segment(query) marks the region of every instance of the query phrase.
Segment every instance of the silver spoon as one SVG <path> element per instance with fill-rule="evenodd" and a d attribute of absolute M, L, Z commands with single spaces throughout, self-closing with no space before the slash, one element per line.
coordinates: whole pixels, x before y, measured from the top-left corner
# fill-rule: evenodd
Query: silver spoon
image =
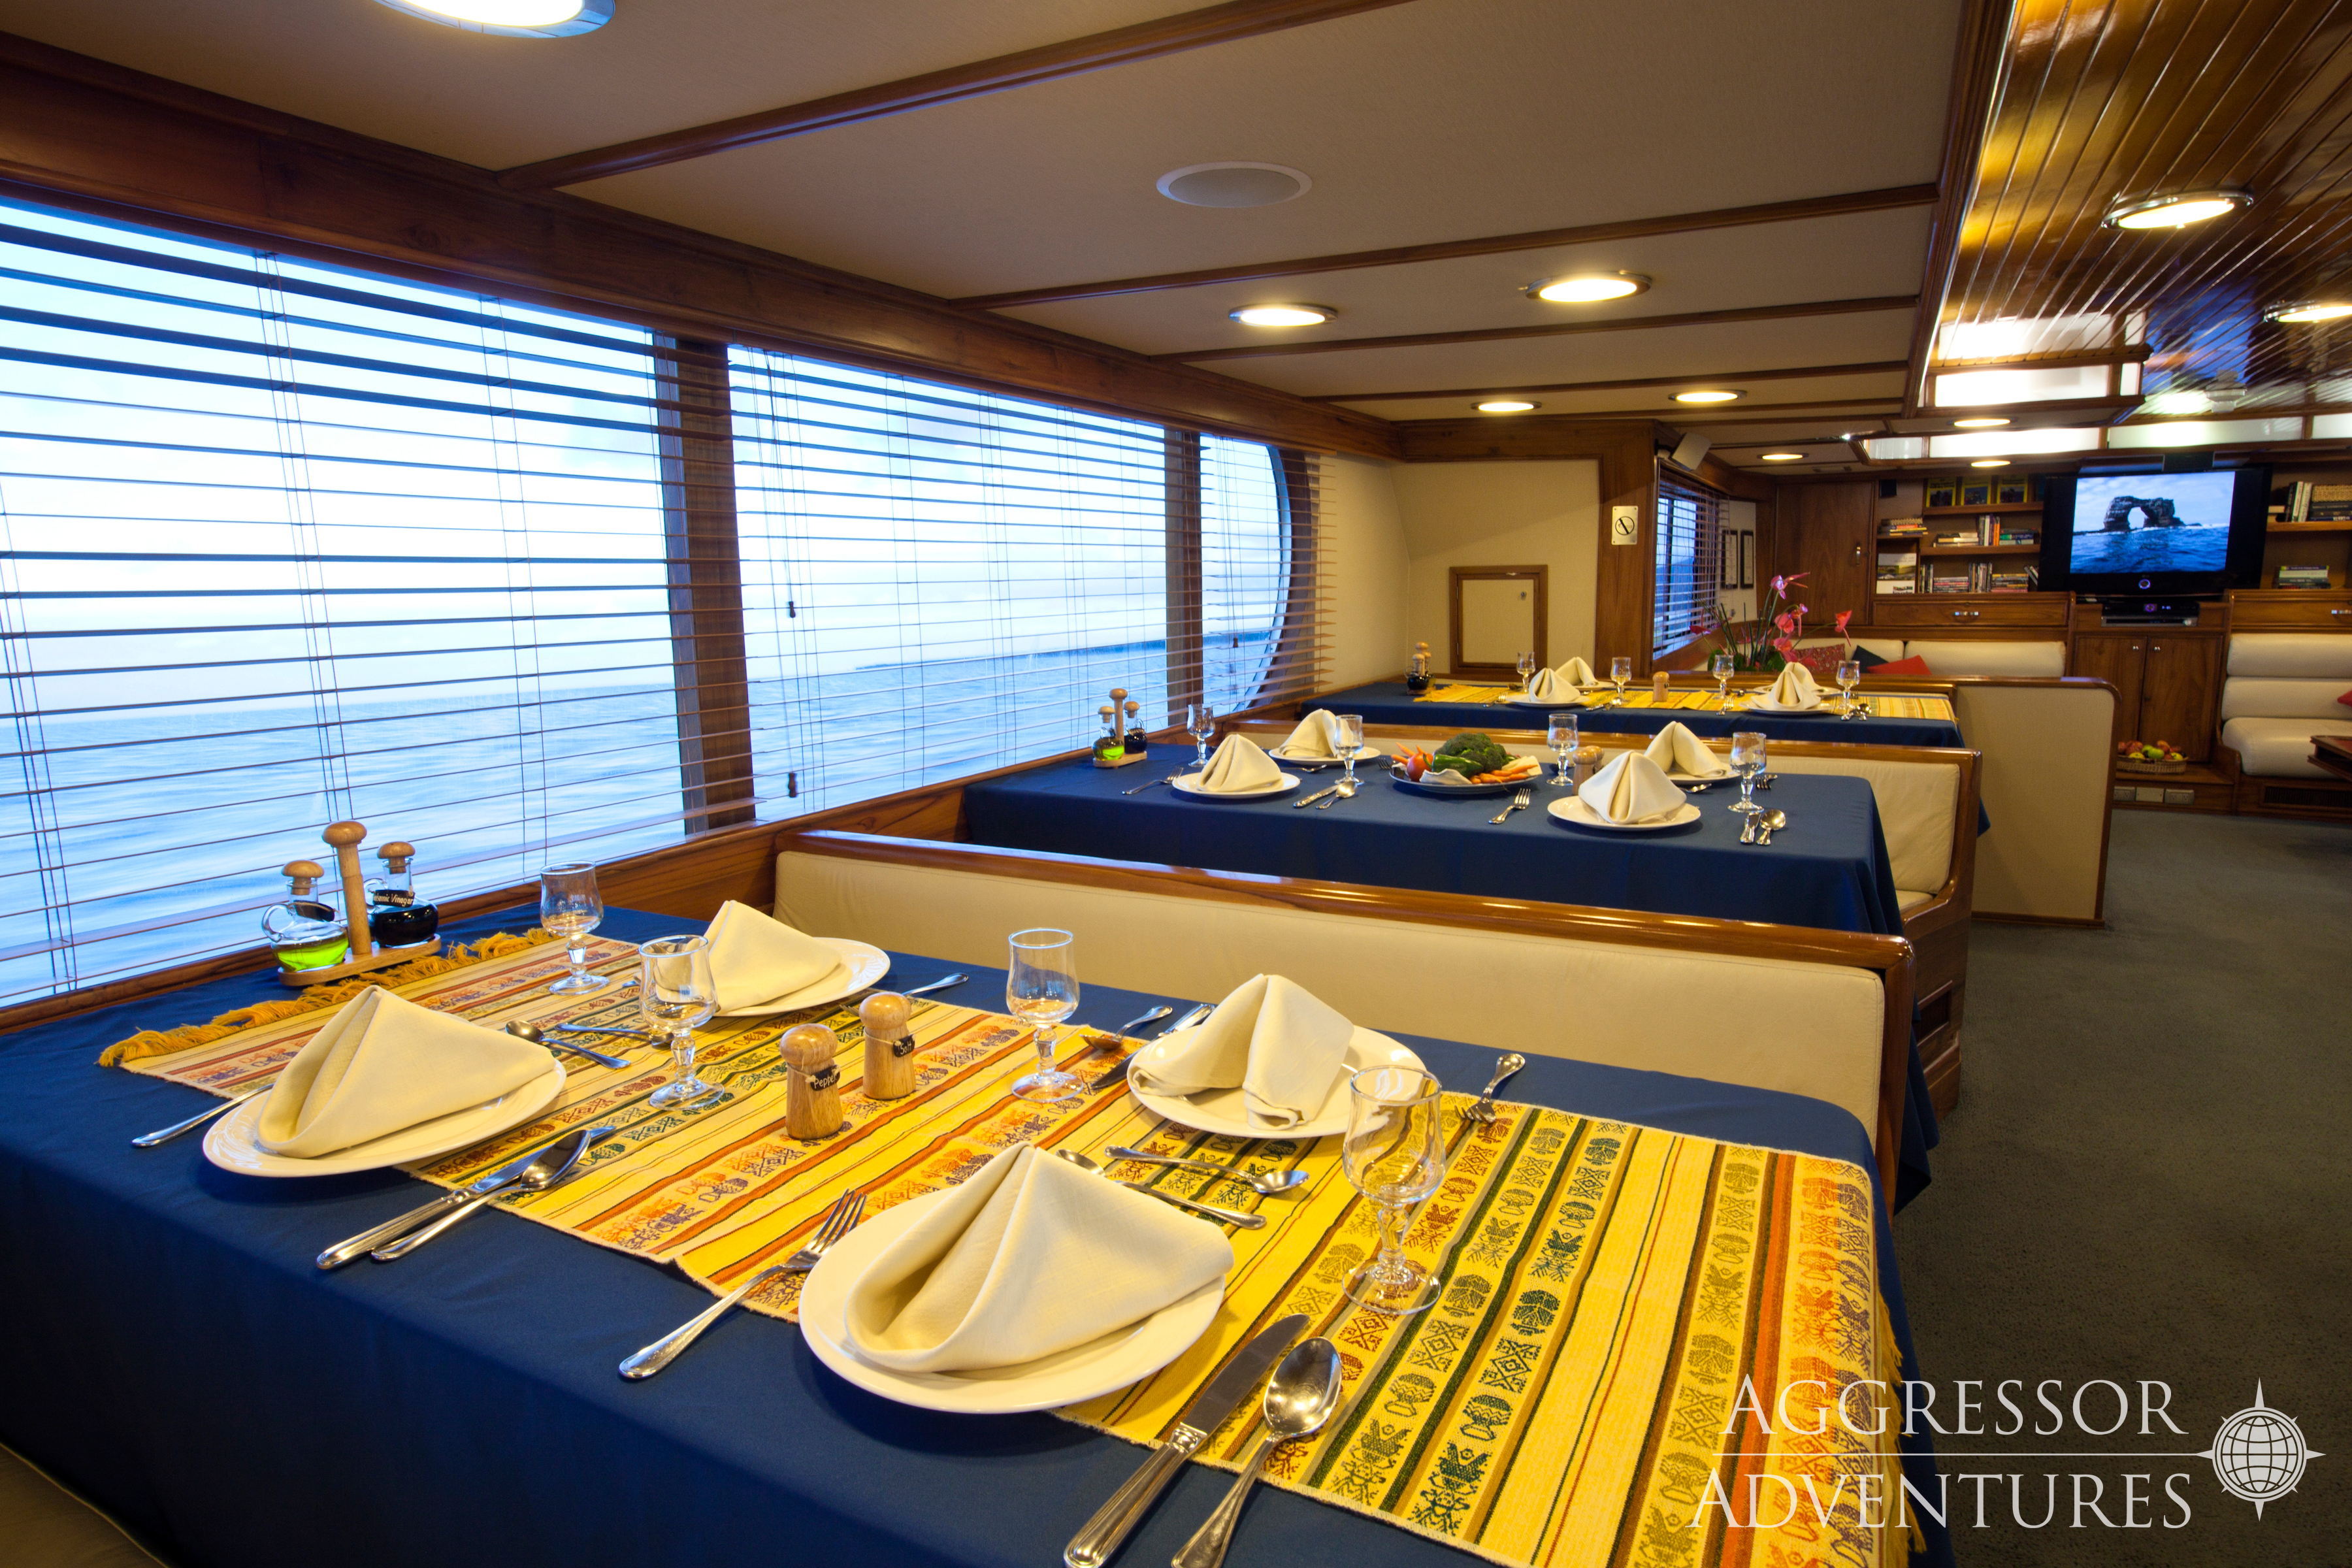
<path fill-rule="evenodd" d="M 1220 1568 L 1247 1497 L 1274 1450 L 1283 1443 L 1319 1431 L 1339 1405 L 1342 1384 L 1341 1364 L 1334 1345 L 1319 1336 L 1297 1344 L 1278 1363 L 1264 1395 L 1263 1408 L 1267 1435 L 1213 1513 L 1173 1559 L 1173 1568 Z"/>
<path fill-rule="evenodd" d="M 1787 818 L 1784 811 L 1774 809 L 1762 814 L 1760 819 L 1761 833 L 1758 841 L 1760 846 L 1769 847 L 1771 843 L 1773 832 L 1786 826 Z"/>
<path fill-rule="evenodd" d="M 1327 811 L 1340 801 L 1353 798 L 1360 786 L 1358 781 L 1343 778 L 1335 784 L 1330 795 L 1315 807 L 1318 811 Z"/>
<path fill-rule="evenodd" d="M 1190 1158 L 1161 1155 L 1126 1146 L 1110 1146 L 1105 1152 L 1124 1160 L 1209 1172 L 1247 1186 L 1265 1196 L 1281 1195 L 1306 1187 L 1312 1179 L 1307 1173 L 1298 1170 L 1258 1175 L 1227 1165 Z"/>
<path fill-rule="evenodd" d="M 1247 1229 L 1263 1228 L 1266 1222 L 1261 1215 L 1220 1208 L 1189 1200 L 1139 1183 L 1118 1182 L 1108 1176 L 1101 1165 L 1087 1156 L 1072 1150 L 1057 1148 L 1052 1152 L 1055 1156 L 1129 1189 L 1158 1198 L 1175 1206 L 1194 1211 L 1210 1217 Z"/>
<path fill-rule="evenodd" d="M 631 1065 L 625 1059 L 548 1036 L 541 1027 L 523 1020 L 511 1020 L 505 1026 L 506 1032 L 524 1040 L 553 1049 L 570 1052 L 588 1058 L 603 1066 L 616 1070 L 628 1070 Z"/>
<path fill-rule="evenodd" d="M 608 1125 L 569 1131 L 548 1145 L 502 1194 L 536 1193 L 556 1184 L 570 1173 L 588 1147 L 617 1130 Z M 447 1215 L 394 1242 L 373 1249 L 370 1255 L 376 1262 L 391 1262 L 427 1243 L 471 1214 L 488 1205 L 478 1196 L 455 1206 Z"/>

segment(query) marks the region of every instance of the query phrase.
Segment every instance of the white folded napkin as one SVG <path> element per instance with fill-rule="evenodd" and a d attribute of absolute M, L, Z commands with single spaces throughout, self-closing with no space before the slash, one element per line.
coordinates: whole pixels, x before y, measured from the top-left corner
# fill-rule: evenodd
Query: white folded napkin
<path fill-rule="evenodd" d="M 1646 747 L 1643 753 L 1667 773 L 1700 778 L 1727 777 L 1731 771 L 1723 759 L 1711 752 L 1687 725 L 1678 721 L 1667 724 Z"/>
<path fill-rule="evenodd" d="M 1218 1279 L 1234 1263 L 1231 1245 L 1218 1227 L 1024 1143 L 1001 1151 L 876 1257 L 848 1289 L 845 1331 L 860 1355 L 879 1365 L 904 1372 L 943 1373 L 1013 1365 L 1066 1350 L 1136 1322 Z"/>
<path fill-rule="evenodd" d="M 1570 703 L 1580 701 L 1582 694 L 1579 688 L 1558 672 L 1549 669 L 1538 669 L 1529 679 L 1524 692 L 1528 697 L 1542 701 Z"/>
<path fill-rule="evenodd" d="M 730 900 L 724 903 L 706 929 L 719 1011 L 755 1006 L 805 988 L 836 974 L 846 967 L 837 951 L 752 908 Z"/>
<path fill-rule="evenodd" d="M 1788 708 L 1813 706 L 1819 700 L 1819 686 L 1809 669 L 1801 663 L 1787 664 L 1766 694 L 1767 700 L 1779 706 Z"/>
<path fill-rule="evenodd" d="M 322 1156 L 495 1099 L 548 1073 L 554 1064 L 546 1047 L 418 1005 L 380 987 L 372 987 L 340 1008 L 287 1066 L 263 1103 L 256 1135 L 260 1147 L 282 1156 Z"/>
<path fill-rule="evenodd" d="M 1687 797 L 1645 753 L 1628 751 L 1611 761 L 1578 789 L 1579 795 L 1588 807 L 1610 822 L 1633 825 L 1661 819 L 1679 807 Z"/>
<path fill-rule="evenodd" d="M 1590 665 L 1580 656 L 1572 656 L 1570 659 L 1557 668 L 1555 672 L 1560 679 L 1577 687 L 1589 687 L 1601 684 L 1601 679 Z"/>
<path fill-rule="evenodd" d="M 1173 1097 L 1240 1085 L 1251 1127 L 1276 1133 L 1317 1117 L 1344 1068 L 1346 1049 L 1355 1031 L 1349 1019 L 1285 976 L 1258 974 L 1228 994 L 1203 1025 L 1168 1036 L 1169 1045 L 1135 1058 L 1129 1078 L 1152 1092 Z"/>
<path fill-rule="evenodd" d="M 1256 743 L 1242 734 L 1229 734 L 1212 755 L 1208 766 L 1193 778 L 1193 787 L 1211 793 L 1249 793 L 1271 788 L 1280 784 L 1283 776 L 1279 768 Z"/>
<path fill-rule="evenodd" d="M 1295 755 L 1335 759 L 1340 756 L 1339 716 L 1328 710 L 1318 710 L 1307 714 L 1277 749 Z"/>

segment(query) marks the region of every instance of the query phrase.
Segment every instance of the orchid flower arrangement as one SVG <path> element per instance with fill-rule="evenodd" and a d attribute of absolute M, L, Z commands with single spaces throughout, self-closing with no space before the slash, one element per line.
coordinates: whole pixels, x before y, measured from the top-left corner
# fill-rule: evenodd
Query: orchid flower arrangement
<path fill-rule="evenodd" d="M 1806 573 L 1773 576 L 1754 621 L 1725 626 L 1723 629 L 1727 648 L 1733 654 L 1736 667 L 1742 671 L 1770 673 L 1784 668 L 1803 633 L 1803 623 L 1810 605 L 1791 602 Z M 1837 616 L 1838 631 L 1844 636 L 1851 611 Z"/>

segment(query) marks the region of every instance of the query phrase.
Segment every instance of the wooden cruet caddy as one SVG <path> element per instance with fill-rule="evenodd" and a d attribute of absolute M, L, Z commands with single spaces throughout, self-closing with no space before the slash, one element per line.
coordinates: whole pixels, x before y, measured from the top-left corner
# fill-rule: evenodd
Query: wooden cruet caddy
<path fill-rule="evenodd" d="M 367 837 L 364 824 L 347 820 L 328 826 L 321 837 L 334 850 L 341 889 L 349 953 L 343 962 L 318 967 L 296 968 L 281 964 L 277 976 L 288 987 L 306 987 L 381 969 L 439 952 L 442 943 L 437 936 L 407 946 L 377 948 L 371 932 L 369 902 L 361 868 L 359 847 Z M 313 884 L 327 874 L 324 868 L 312 860 L 289 861 L 282 870 L 289 879 L 290 896 L 285 909 L 310 900 Z M 382 846 L 377 853 L 394 871 L 404 871 L 415 847 L 403 841 Z M 272 931 L 274 951 L 280 946 Z"/>

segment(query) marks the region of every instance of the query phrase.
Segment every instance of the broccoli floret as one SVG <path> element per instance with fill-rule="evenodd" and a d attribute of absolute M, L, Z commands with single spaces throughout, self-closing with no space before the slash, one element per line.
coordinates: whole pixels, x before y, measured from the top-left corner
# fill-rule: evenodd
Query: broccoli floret
<path fill-rule="evenodd" d="M 1474 764 L 1465 772 L 1471 774 L 1496 770 L 1507 765 L 1511 759 L 1507 752 L 1484 732 L 1464 732 L 1454 737 L 1439 748 L 1440 766 L 1447 765 L 1441 760 L 1449 757 L 1463 759 Z"/>

